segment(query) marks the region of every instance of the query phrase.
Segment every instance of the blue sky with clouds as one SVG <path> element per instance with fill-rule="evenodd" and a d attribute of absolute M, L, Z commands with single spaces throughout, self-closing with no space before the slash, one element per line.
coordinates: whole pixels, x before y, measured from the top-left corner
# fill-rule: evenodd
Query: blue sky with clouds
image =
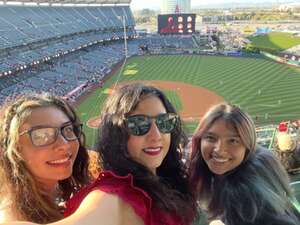
<path fill-rule="evenodd" d="M 279 3 L 288 2 L 300 2 L 300 0 L 299 1 L 297 0 L 191 0 L 191 3 L 192 7 L 195 6 L 199 5 L 212 4 L 219 4 L 231 2 L 237 2 L 241 3 L 254 2 L 252 3 L 259 2 L 281 2 Z M 160 8 L 160 4 L 161 0 L 132 0 L 131 4 L 131 8 L 135 10 L 136 9 L 141 9 L 145 8 L 158 9 Z"/>

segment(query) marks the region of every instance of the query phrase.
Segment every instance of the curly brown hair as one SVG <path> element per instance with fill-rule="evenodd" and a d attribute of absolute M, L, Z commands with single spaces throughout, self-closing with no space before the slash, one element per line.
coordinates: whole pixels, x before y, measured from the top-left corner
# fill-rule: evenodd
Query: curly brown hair
<path fill-rule="evenodd" d="M 62 218 L 62 214 L 57 203 L 44 192 L 41 189 L 32 174 L 26 166 L 18 148 L 19 132 L 19 128 L 30 115 L 31 111 L 37 108 L 42 107 L 52 106 L 57 108 L 67 115 L 68 118 L 75 124 L 81 124 L 73 108 L 64 99 L 46 93 L 42 94 L 31 93 L 25 95 L 19 96 L 6 102 L 1 109 L 2 114 L 0 120 L 0 178 L 1 182 L 0 189 L 0 205 L 2 210 L 8 208 L 16 219 L 40 223 L 48 223 Z M 74 163 L 71 177 L 67 179 L 59 181 L 58 188 L 59 197 L 62 201 L 66 201 L 77 189 L 88 183 L 88 156 L 84 141 L 84 133 L 79 139 L 79 151 Z"/>

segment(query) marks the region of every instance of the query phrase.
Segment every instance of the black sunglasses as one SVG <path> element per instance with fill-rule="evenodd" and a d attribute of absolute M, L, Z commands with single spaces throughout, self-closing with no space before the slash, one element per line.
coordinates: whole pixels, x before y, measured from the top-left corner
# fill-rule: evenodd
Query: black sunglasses
<path fill-rule="evenodd" d="M 60 127 L 39 126 L 33 127 L 20 133 L 20 136 L 27 134 L 30 136 L 32 144 L 37 147 L 41 147 L 53 144 L 57 139 L 59 134 L 63 136 L 65 140 L 70 141 L 78 140 L 80 138 L 82 130 L 82 124 L 74 124 L 70 122 L 66 123 L 68 124 L 64 124 Z"/>
<path fill-rule="evenodd" d="M 178 115 L 174 113 L 163 113 L 156 116 L 138 115 L 132 115 L 127 117 L 126 120 L 126 125 L 129 132 L 131 134 L 135 136 L 140 136 L 144 135 L 149 132 L 152 123 L 152 119 L 154 119 L 157 127 L 161 133 L 171 133 L 176 127 L 178 123 Z"/>

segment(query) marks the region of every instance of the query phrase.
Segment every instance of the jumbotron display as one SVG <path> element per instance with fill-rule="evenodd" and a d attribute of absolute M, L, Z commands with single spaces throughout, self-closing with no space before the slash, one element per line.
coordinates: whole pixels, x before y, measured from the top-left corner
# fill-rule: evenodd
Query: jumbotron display
<path fill-rule="evenodd" d="M 161 34 L 191 34 L 195 32 L 195 22 L 196 14 L 166 14 L 162 15 L 158 15 L 158 33 Z"/>

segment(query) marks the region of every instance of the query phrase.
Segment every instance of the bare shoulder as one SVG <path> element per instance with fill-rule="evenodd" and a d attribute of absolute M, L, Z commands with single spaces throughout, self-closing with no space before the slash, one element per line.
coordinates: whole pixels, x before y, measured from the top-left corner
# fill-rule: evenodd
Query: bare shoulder
<path fill-rule="evenodd" d="M 72 215 L 71 215 L 67 224 L 78 224 L 99 225 L 99 221 L 101 221 L 101 224 L 110 225 L 142 225 L 144 224 L 141 219 L 137 216 L 131 206 L 126 203 L 116 195 L 103 192 L 99 190 L 96 190 L 89 193 L 82 202 L 76 212 Z"/>
<path fill-rule="evenodd" d="M 74 214 L 77 219 L 82 220 L 84 223 L 92 225 L 96 221 L 98 224 L 100 219 L 104 224 L 111 224 L 113 225 L 120 224 L 121 217 L 120 212 L 119 200 L 118 196 L 97 190 L 95 190 L 88 194 L 82 202 L 77 210 Z"/>
<path fill-rule="evenodd" d="M 119 199 L 119 201 L 121 213 L 122 216 L 121 216 L 123 223 L 121 224 L 126 225 L 144 225 L 144 223 L 142 219 L 137 215 L 132 207 L 121 199 Z"/>

